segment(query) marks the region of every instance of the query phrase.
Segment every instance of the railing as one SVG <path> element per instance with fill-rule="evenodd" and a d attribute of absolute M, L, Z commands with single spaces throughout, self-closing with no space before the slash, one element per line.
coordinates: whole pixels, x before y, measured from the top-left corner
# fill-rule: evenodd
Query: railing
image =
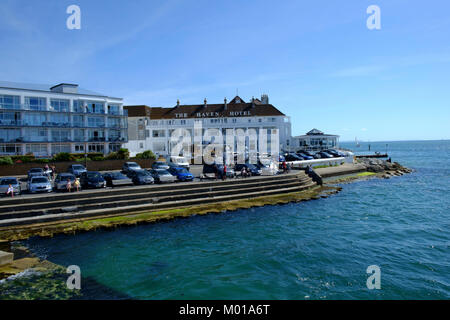
<path fill-rule="evenodd" d="M 24 104 L 10 104 L 0 103 L 0 110 L 24 111 L 52 112 L 53 113 L 59 112 L 60 113 L 67 113 L 86 114 L 95 115 L 118 116 L 128 116 L 128 110 L 125 109 L 121 112 L 105 113 L 105 109 L 102 113 L 97 112 L 93 112 L 82 108 L 77 108 L 73 110 L 56 110 L 51 106 L 35 106 Z"/>

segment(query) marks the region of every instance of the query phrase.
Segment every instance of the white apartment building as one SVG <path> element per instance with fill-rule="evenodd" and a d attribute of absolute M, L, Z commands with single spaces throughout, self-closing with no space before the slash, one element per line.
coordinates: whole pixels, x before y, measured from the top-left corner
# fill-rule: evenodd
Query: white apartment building
<path fill-rule="evenodd" d="M 123 107 L 123 98 L 114 98 L 79 88 L 77 84 L 60 84 L 53 86 L 0 82 L 0 155 L 20 155 L 31 153 L 38 157 L 48 157 L 61 152 L 79 153 L 92 152 L 100 152 L 106 154 L 112 151 L 117 151 L 127 140 L 127 115 Z"/>
<path fill-rule="evenodd" d="M 128 142 L 123 146 L 129 149 L 131 156 L 146 150 L 151 150 L 157 155 L 169 155 L 173 147 L 170 142 L 170 138 L 173 131 L 180 128 L 186 129 L 193 138 L 195 122 L 201 122 L 202 130 L 202 137 L 206 129 L 220 129 L 225 138 L 227 129 L 242 129 L 246 132 L 254 128 L 259 135 L 260 129 L 266 129 L 267 135 L 278 134 L 279 149 L 283 150 L 289 148 L 291 137 L 291 125 L 290 118 L 270 104 L 267 95 L 262 95 L 261 100 L 257 99 L 247 102 L 237 96 L 229 102 L 224 98 L 224 103 L 216 104 L 208 104 L 206 98 L 203 104 L 195 105 L 180 105 L 179 100 L 176 106 L 171 108 L 151 107 L 143 105 L 137 106 L 123 106 L 128 112 Z M 267 145 L 270 152 L 270 140 Z"/>

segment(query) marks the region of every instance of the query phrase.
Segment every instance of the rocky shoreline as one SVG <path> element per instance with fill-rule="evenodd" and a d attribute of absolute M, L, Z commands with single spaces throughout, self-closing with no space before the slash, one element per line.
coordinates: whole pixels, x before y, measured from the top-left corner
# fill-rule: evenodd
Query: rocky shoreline
<path fill-rule="evenodd" d="M 413 170 L 403 166 L 397 162 L 391 162 L 387 160 L 368 158 L 359 158 L 356 162 L 365 166 L 367 172 L 372 172 L 383 178 L 388 179 L 394 176 L 401 176 L 405 174 L 412 173 Z"/>

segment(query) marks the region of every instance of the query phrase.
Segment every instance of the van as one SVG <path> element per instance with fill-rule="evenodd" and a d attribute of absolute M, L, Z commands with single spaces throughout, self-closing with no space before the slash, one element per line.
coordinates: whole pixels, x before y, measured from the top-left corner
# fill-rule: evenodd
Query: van
<path fill-rule="evenodd" d="M 186 157 L 180 156 L 170 156 L 169 161 L 169 166 L 173 166 L 186 168 L 188 170 L 190 169 L 190 165 Z"/>

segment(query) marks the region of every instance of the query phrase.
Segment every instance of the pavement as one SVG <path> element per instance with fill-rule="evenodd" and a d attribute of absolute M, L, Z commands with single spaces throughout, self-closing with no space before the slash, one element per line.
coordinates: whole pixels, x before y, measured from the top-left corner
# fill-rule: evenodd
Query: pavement
<path fill-rule="evenodd" d="M 339 166 L 322 168 L 314 169 L 317 173 L 321 175 L 322 178 L 324 178 L 343 175 L 361 172 L 366 171 L 366 167 L 364 165 L 360 164 L 344 163 L 345 164 Z"/>

